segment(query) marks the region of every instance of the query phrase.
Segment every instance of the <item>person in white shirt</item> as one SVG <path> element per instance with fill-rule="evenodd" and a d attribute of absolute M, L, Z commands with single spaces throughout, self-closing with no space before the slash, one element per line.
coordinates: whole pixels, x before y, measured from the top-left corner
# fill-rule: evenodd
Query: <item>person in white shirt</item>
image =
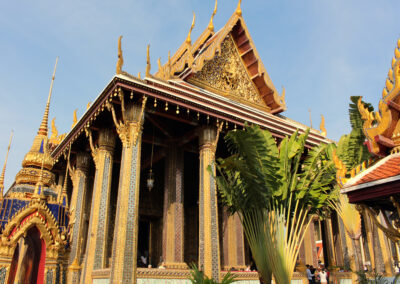
<path fill-rule="evenodd" d="M 320 282 L 321 284 L 328 283 L 327 277 L 328 279 L 328 274 L 326 270 L 324 268 L 319 274 L 320 278 Z"/>

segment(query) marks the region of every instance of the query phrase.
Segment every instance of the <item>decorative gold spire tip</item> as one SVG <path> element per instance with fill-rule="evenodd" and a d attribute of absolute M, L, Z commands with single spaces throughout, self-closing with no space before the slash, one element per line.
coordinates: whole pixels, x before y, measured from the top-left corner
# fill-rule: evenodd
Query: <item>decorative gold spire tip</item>
<path fill-rule="evenodd" d="M 327 136 L 327 132 L 325 126 L 325 119 L 323 115 L 321 115 L 320 131 L 322 136 L 326 137 Z"/>
<path fill-rule="evenodd" d="M 75 109 L 73 113 L 73 124 L 71 125 L 71 129 L 76 125 L 78 121 L 77 116 L 77 110 L 79 109 Z"/>
<path fill-rule="evenodd" d="M 116 68 L 116 74 L 122 74 L 122 67 L 124 62 L 123 59 L 122 49 L 121 45 L 122 35 L 120 35 L 118 41 L 118 58 Z"/>
<path fill-rule="evenodd" d="M 193 11 L 193 17 L 192 22 L 188 35 L 186 39 L 186 41 L 190 46 L 191 44 L 191 33 L 195 25 L 195 14 Z"/>
<path fill-rule="evenodd" d="M 242 16 L 241 3 L 242 0 L 239 0 L 237 7 L 235 12 L 237 16 L 241 17 Z"/>
<path fill-rule="evenodd" d="M 53 85 L 55 77 L 56 70 L 58 61 L 58 57 L 57 56 L 56 60 L 52 78 L 50 88 L 48 97 L 46 105 L 45 110 L 40 127 L 39 128 L 38 134 L 47 136 L 48 134 L 48 119 L 50 103 L 52 92 Z"/>
<path fill-rule="evenodd" d="M 3 198 L 4 185 L 5 173 L 8 157 L 10 149 L 13 136 L 13 129 L 11 132 L 8 146 L 5 160 L 4 164 L 3 169 L 0 176 L 0 198 Z"/>
<path fill-rule="evenodd" d="M 146 68 L 146 72 L 145 76 L 148 77 L 150 76 L 151 65 L 150 60 L 150 44 L 148 44 L 147 47 L 147 57 L 146 61 L 147 65 Z"/>
<path fill-rule="evenodd" d="M 215 32 L 214 31 L 213 19 L 217 12 L 217 0 L 215 0 L 215 4 L 213 12 L 211 17 L 210 20 L 208 27 L 208 28 L 211 32 Z"/>

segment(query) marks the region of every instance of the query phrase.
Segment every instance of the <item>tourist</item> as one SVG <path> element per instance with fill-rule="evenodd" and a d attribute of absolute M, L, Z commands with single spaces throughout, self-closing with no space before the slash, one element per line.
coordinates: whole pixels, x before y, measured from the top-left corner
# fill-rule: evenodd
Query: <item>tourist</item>
<path fill-rule="evenodd" d="M 314 284 L 313 278 L 314 276 L 314 274 L 312 274 L 311 269 L 313 267 L 307 264 L 306 267 L 307 267 L 306 271 L 307 275 L 307 279 L 309 280 L 309 284 Z"/>
<path fill-rule="evenodd" d="M 321 272 L 319 272 L 320 283 L 322 284 L 326 283 L 324 284 L 328 283 L 328 274 L 325 268 L 323 268 Z"/>

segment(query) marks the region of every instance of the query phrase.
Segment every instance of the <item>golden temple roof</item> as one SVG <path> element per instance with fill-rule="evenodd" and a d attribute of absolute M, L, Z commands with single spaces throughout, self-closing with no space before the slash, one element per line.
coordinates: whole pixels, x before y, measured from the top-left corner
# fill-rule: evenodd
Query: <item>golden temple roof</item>
<path fill-rule="evenodd" d="M 249 33 L 243 18 L 239 1 L 237 8 L 228 21 L 220 30 L 214 33 L 213 18 L 216 12 L 216 5 L 215 7 L 208 26 L 193 44 L 191 44 L 191 31 L 194 25 L 194 18 L 187 38 L 165 65 L 159 67 L 159 71 L 155 73 L 155 77 L 166 80 L 173 79 L 182 79 L 196 85 L 222 95 L 229 97 L 232 91 L 236 91 L 239 87 L 236 83 L 238 82 L 248 86 L 246 90 L 241 92 L 243 94 L 253 90 L 255 94 L 252 97 L 250 101 L 246 98 L 242 98 L 240 92 L 235 96 L 230 97 L 230 98 L 263 110 L 272 113 L 278 113 L 284 111 L 286 108 L 284 97 L 279 95 L 270 78 L 262 62 Z M 227 71 L 224 78 L 219 78 L 219 82 L 215 82 L 212 72 L 213 68 Z M 207 67 L 207 74 L 199 81 L 198 74 Z M 230 78 L 227 78 L 229 86 L 223 86 L 221 91 L 221 80 L 226 80 L 225 76 Z M 229 58 L 224 54 L 228 51 L 232 51 Z M 229 62 L 221 64 L 222 59 Z M 226 43 L 231 40 L 233 44 Z M 235 84 L 231 84 L 234 80 Z"/>
<path fill-rule="evenodd" d="M 380 156 L 384 156 L 389 152 L 398 152 L 400 149 L 400 122 L 399 118 L 400 114 L 400 39 L 398 39 L 394 54 L 385 84 L 382 94 L 382 98 L 379 103 L 379 110 L 375 112 L 370 112 L 360 101 L 358 107 L 364 121 L 363 128 L 364 133 L 367 139 L 367 145 L 371 153 Z"/>

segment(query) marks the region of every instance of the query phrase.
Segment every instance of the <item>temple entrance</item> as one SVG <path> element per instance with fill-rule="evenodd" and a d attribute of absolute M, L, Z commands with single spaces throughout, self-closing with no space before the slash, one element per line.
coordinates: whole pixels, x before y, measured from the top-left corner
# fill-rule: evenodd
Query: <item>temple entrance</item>
<path fill-rule="evenodd" d="M 150 263 L 151 265 L 150 252 L 150 241 L 151 243 L 150 234 L 150 221 L 146 220 L 140 220 L 139 222 L 138 243 L 138 254 L 137 267 L 146 267 L 146 269 Z"/>
<path fill-rule="evenodd" d="M 22 237 L 19 242 L 14 254 L 12 264 L 10 270 L 11 271 L 8 283 L 43 283 L 44 277 L 45 251 L 45 245 L 44 241 L 40 239 L 40 234 L 39 230 L 35 226 L 27 231 L 26 238 Z"/>

